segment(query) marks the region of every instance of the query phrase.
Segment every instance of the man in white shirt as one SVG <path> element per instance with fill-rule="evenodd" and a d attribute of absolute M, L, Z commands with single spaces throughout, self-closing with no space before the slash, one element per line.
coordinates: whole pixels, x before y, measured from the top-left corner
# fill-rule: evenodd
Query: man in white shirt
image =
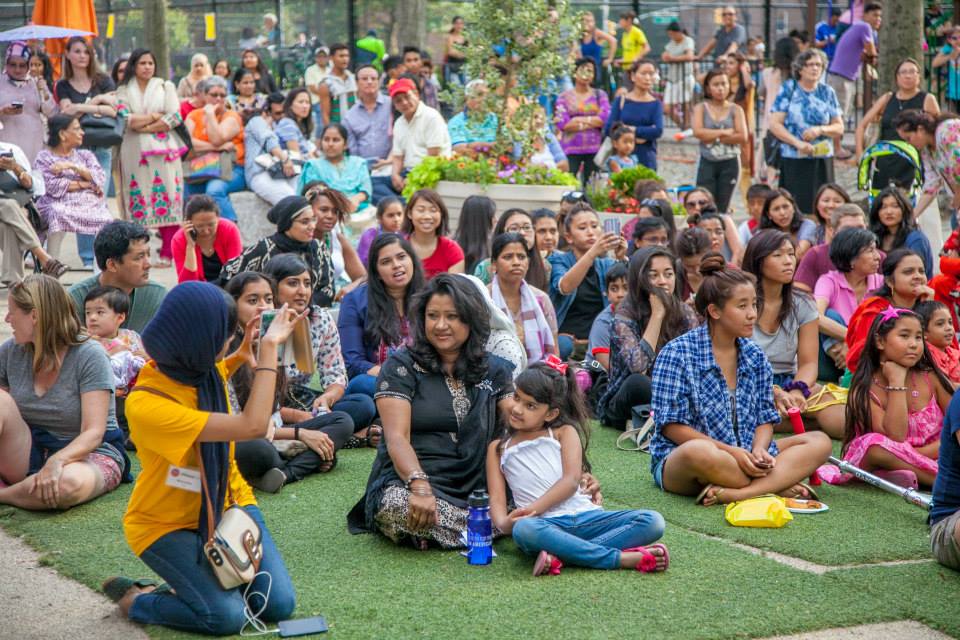
<path fill-rule="evenodd" d="M 30 163 L 20 147 L 12 143 L 0 142 L 0 250 L 2 254 L 0 265 L 0 281 L 4 289 L 24 278 L 23 254 L 28 251 L 33 254 L 43 273 L 59 278 L 68 268 L 49 255 L 42 247 L 36 232 L 30 224 L 24 206 L 34 197 L 42 196 L 45 192 L 43 178 L 39 171 L 31 171 Z"/>
<path fill-rule="evenodd" d="M 329 62 L 329 49 L 325 46 L 320 46 L 314 50 L 314 57 L 315 63 L 306 68 L 304 76 L 304 82 L 311 99 L 314 122 L 314 130 L 318 131 L 325 125 L 320 108 L 320 88 L 330 71 Z"/>
<path fill-rule="evenodd" d="M 451 141 L 445 121 L 438 111 L 421 102 L 413 81 L 407 78 L 400 78 L 390 86 L 389 95 L 396 110 L 401 114 L 395 121 L 391 154 L 393 165 L 391 179 L 393 187 L 398 193 L 403 190 L 405 183 L 405 173 L 418 165 L 425 156 L 449 156 L 452 150 Z"/>

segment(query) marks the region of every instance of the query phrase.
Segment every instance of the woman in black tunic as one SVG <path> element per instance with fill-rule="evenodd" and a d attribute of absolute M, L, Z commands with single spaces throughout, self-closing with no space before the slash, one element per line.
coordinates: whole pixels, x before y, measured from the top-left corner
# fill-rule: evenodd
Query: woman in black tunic
<path fill-rule="evenodd" d="M 923 78 L 923 69 L 913 58 L 906 58 L 897 65 L 895 72 L 896 89 L 881 96 L 864 116 L 857 127 L 855 135 L 857 152 L 852 161 L 858 164 L 866 148 L 866 129 L 868 125 L 877 123 L 880 127 L 878 141 L 903 141 L 893 124 L 894 120 L 901 111 L 914 109 L 926 111 L 937 116 L 940 111 L 935 96 L 920 89 Z M 885 188 L 892 181 L 900 188 L 907 189 L 914 180 L 915 170 L 907 160 L 899 156 L 891 155 L 877 160 L 872 187 L 879 190 Z"/>
<path fill-rule="evenodd" d="M 375 401 L 383 421 L 384 435 L 368 481 L 366 493 L 348 517 L 351 532 L 378 531 L 395 542 L 409 541 L 424 550 L 431 540 L 443 548 L 462 547 L 461 532 L 466 529 L 467 499 L 472 490 L 485 488 L 484 468 L 486 447 L 497 434 L 497 410 L 508 411 L 513 391 L 511 365 L 497 356 L 486 354 L 485 345 L 490 329 L 485 303 L 476 288 L 464 278 L 442 273 L 429 282 L 415 302 L 412 317 L 414 344 L 390 356 L 382 367 L 376 385 Z"/>

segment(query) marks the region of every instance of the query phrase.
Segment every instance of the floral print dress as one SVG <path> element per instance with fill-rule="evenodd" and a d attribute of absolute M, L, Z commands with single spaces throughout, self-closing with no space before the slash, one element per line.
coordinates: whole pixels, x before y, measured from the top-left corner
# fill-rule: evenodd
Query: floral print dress
<path fill-rule="evenodd" d="M 184 189 L 181 158 L 187 150 L 180 138 L 172 129 L 182 123 L 176 91 L 173 83 L 157 78 L 148 80 L 145 91 L 141 91 L 137 80 L 132 80 L 118 89 L 118 111 L 122 118 L 137 114 L 162 113 L 164 121 L 172 128 L 169 132 L 139 133 L 127 127 L 120 149 L 121 203 L 125 218 L 148 228 L 154 228 L 179 224 L 182 216 Z"/>

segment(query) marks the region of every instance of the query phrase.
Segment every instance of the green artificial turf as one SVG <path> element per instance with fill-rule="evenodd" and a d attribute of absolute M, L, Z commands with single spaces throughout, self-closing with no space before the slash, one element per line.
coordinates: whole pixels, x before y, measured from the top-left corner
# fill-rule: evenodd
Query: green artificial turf
<path fill-rule="evenodd" d="M 871 488 L 828 488 L 823 495 L 832 510 L 824 515 L 800 517 L 780 530 L 737 529 L 724 523 L 721 508 L 694 507 L 693 500 L 664 496 L 651 485 L 647 456 L 614 450 L 615 432 L 597 429 L 589 456 L 603 484 L 608 508 L 638 507 L 659 509 L 669 521 L 664 541 L 671 549 L 671 567 L 665 574 L 647 575 L 566 568 L 560 577 L 533 579 L 529 574 L 532 563 L 507 539 L 495 543 L 499 556 L 490 567 L 469 567 L 459 553 L 400 549 L 373 535 L 350 536 L 346 531 L 345 514 L 360 496 L 373 458 L 373 451 L 343 451 L 336 471 L 288 486 L 279 495 L 259 497 L 266 519 L 290 570 L 298 595 L 297 617 L 326 615 L 333 638 L 567 637 L 598 638 L 641 635 L 653 638 L 749 638 L 882 621 L 915 619 L 960 636 L 960 575 L 932 563 L 843 570 L 815 576 L 696 533 L 700 532 L 830 565 L 900 558 L 926 558 L 928 540 L 923 511 Z M 0 510 L 0 524 L 41 551 L 45 563 L 95 589 L 110 574 L 150 575 L 123 542 L 120 519 L 130 488 L 125 486 L 107 497 L 62 514 L 33 514 L 11 509 Z M 151 626 L 149 633 L 158 639 L 190 636 Z"/>
<path fill-rule="evenodd" d="M 649 454 L 617 451 L 613 445 L 616 433 L 609 429 L 594 429 L 589 457 L 597 474 L 604 482 L 604 496 L 618 508 L 648 508 L 660 511 L 669 523 L 711 535 L 720 536 L 742 543 L 831 566 L 848 564 L 910 559 L 927 557 L 929 546 L 925 511 L 897 497 L 861 483 L 838 486 L 823 484 L 814 488 L 831 510 L 821 514 L 799 515 L 783 529 L 763 529 L 732 527 L 724 521 L 722 505 L 706 508 L 694 504 L 692 498 L 661 492 L 652 482 Z M 872 533 L 867 544 L 860 536 L 850 534 L 854 531 Z"/>

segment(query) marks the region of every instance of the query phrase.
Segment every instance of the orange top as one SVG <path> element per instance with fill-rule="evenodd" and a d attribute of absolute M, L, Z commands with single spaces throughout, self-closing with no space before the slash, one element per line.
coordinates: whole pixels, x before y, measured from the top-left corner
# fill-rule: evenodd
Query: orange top
<path fill-rule="evenodd" d="M 244 135 L 242 118 L 237 112 L 230 110 L 226 110 L 218 120 L 218 123 L 222 123 L 226 119 L 235 119 L 240 125 L 240 132 L 234 137 L 232 141 L 236 150 L 236 163 L 243 166 L 244 162 Z M 210 143 L 206 129 L 205 112 L 203 108 L 192 110 L 186 118 L 194 123 L 193 137 Z"/>

